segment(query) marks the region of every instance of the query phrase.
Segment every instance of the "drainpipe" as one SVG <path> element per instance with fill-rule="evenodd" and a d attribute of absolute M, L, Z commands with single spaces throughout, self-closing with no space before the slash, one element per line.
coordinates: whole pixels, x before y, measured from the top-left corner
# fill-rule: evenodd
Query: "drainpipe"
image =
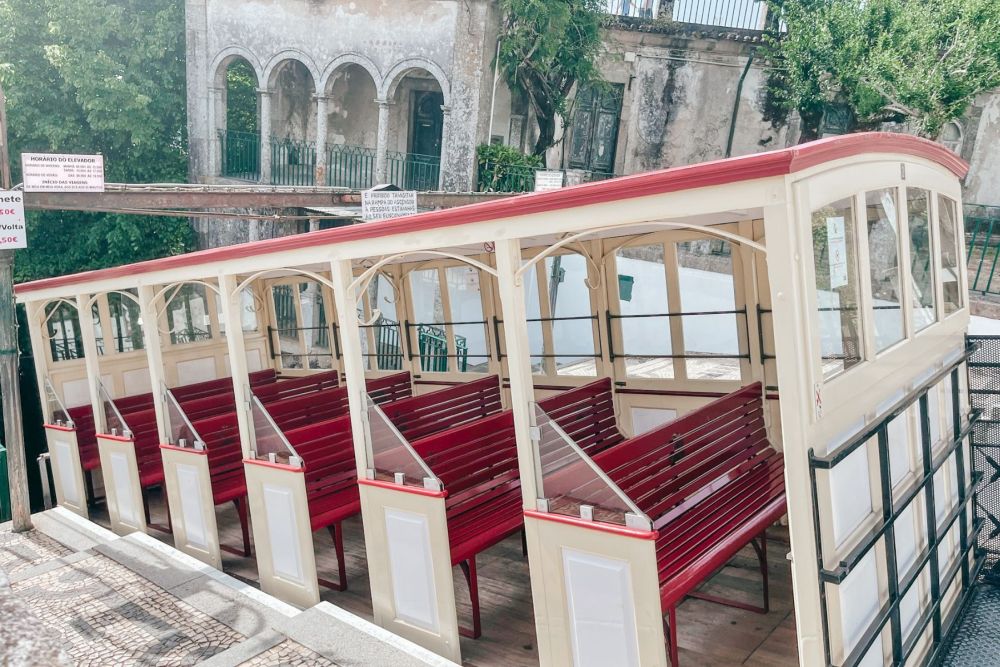
<path fill-rule="evenodd" d="M 739 108 L 739 104 L 745 79 L 751 67 L 755 54 L 755 50 L 751 50 L 739 80 L 735 96 L 729 131 L 725 156 L 727 158 L 731 156 Z"/>

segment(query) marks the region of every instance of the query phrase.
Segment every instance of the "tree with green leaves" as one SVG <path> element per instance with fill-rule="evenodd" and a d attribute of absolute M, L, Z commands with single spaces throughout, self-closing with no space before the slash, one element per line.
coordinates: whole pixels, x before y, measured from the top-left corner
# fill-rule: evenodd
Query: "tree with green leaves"
<path fill-rule="evenodd" d="M 774 26 L 766 38 L 765 51 L 772 67 L 768 89 L 770 121 L 780 123 L 794 110 L 801 116 L 803 142 L 819 135 L 824 110 L 833 103 L 848 109 L 854 130 L 874 129 L 884 122 L 901 122 L 923 137 L 936 138 L 947 123 L 961 117 L 978 94 L 1000 86 L 1000 3 L 993 0 L 768 0 Z"/>
<path fill-rule="evenodd" d="M 532 152 L 540 157 L 549 148 L 557 143 L 556 131 L 559 120 L 566 121 L 569 96 L 575 86 L 583 86 L 602 80 L 596 63 L 602 47 L 602 29 L 606 4 L 603 0 L 501 0 L 500 5 L 503 16 L 500 32 L 499 67 L 509 86 L 525 96 L 534 112 L 540 132 Z"/>
<path fill-rule="evenodd" d="M 8 97 L 8 129 L 15 183 L 19 180 L 21 152 L 99 153 L 103 155 L 108 182 L 185 182 L 187 177 L 184 5 L 178 0 L 0 0 L 0 80 Z M 187 251 L 193 244 L 194 235 L 187 221 L 170 218 L 50 211 L 28 213 L 29 249 L 17 252 L 16 279 L 23 280 L 116 265 Z"/>

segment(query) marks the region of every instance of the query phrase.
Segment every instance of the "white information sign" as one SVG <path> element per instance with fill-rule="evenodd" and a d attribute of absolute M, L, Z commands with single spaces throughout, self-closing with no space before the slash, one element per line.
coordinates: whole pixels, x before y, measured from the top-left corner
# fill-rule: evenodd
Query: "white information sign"
<path fill-rule="evenodd" d="M 562 171 L 554 170 L 555 171 L 540 170 L 535 171 L 535 192 L 547 191 L 552 190 L 557 190 L 562 188 L 564 175 Z"/>
<path fill-rule="evenodd" d="M 392 191 L 364 190 L 362 194 L 362 217 L 364 221 L 376 221 L 417 214 L 417 193 L 413 191 Z"/>
<path fill-rule="evenodd" d="M 22 153 L 23 188 L 25 192 L 105 192 L 103 155 L 82 155 Z"/>
<path fill-rule="evenodd" d="M 0 249 L 7 249 L 26 248 L 27 244 L 23 200 L 23 193 L 18 191 L 0 191 Z"/>
<path fill-rule="evenodd" d="M 848 281 L 847 254 L 845 231 L 845 218 L 841 216 L 826 218 L 830 282 L 829 286 L 831 290 L 847 285 Z"/>

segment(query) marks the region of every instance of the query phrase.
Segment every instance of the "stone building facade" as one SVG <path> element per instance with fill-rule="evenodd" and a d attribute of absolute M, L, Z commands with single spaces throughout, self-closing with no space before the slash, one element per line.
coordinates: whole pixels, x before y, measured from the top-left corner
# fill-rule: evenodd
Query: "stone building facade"
<path fill-rule="evenodd" d="M 411 0 L 403 5 L 380 0 L 187 0 L 189 125 L 192 180 L 210 182 L 233 180 L 298 185 L 333 185 L 360 189 L 388 181 L 410 189 L 465 191 L 476 190 L 476 145 L 493 141 L 531 151 L 536 131 L 527 103 L 493 78 L 500 10 L 495 0 Z M 764 119 L 766 72 L 757 56 L 764 8 L 759 0 L 740 0 L 751 22 L 735 27 L 708 15 L 679 17 L 685 2 L 609 0 L 609 13 L 620 15 L 607 32 L 600 70 L 609 85 L 598 91 L 578 91 L 562 141 L 547 154 L 547 167 L 566 170 L 584 179 L 626 174 L 785 147 L 799 140 L 795 119 L 777 129 Z M 1000 95 L 982 95 L 965 119 L 946 128 L 941 140 L 973 164 L 967 183 L 967 201 L 1000 205 Z M 252 69 L 257 91 L 255 136 L 245 140 L 227 128 L 227 71 L 238 61 Z M 676 20 L 663 20 L 671 6 Z"/>

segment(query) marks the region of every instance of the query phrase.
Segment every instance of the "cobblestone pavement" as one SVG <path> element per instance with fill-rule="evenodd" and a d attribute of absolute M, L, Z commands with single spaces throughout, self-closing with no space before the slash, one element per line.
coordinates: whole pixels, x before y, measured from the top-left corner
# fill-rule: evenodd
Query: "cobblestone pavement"
<path fill-rule="evenodd" d="M 0 666 L 23 667 L 78 665 L 82 667 L 155 666 L 255 667 L 364 665 L 368 667 L 458 667 L 327 602 L 302 612 L 140 533 L 119 537 L 67 511 L 57 509 L 32 516 L 37 530 L 14 534 L 9 523 L 0 525 Z"/>
<path fill-rule="evenodd" d="M 59 630 L 63 637 L 66 650 L 80 667 L 101 667 L 124 664 L 173 666 L 194 665 L 236 644 L 245 637 L 179 600 L 125 567 L 104 556 L 96 555 L 79 562 L 61 567 L 12 587 L 46 624 Z"/>

